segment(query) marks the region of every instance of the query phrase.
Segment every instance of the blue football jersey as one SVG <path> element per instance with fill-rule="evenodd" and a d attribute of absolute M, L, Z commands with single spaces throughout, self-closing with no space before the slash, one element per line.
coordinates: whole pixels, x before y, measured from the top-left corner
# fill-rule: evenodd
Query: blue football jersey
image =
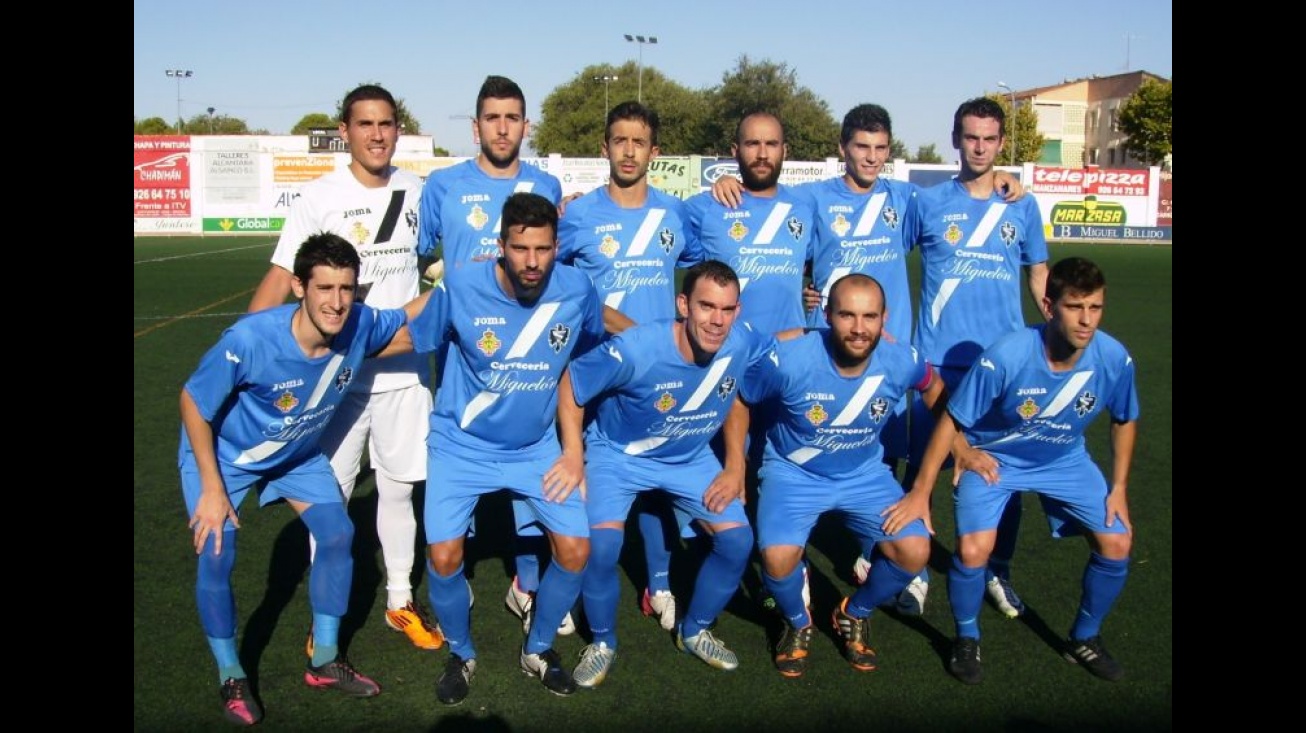
<path fill-rule="evenodd" d="M 561 185 L 557 178 L 533 165 L 522 162 L 515 178 L 494 178 L 487 175 L 477 164 L 474 158 L 459 164 L 435 171 L 428 176 L 422 192 L 419 225 L 419 253 L 425 255 L 433 254 L 438 243 L 443 243 L 443 257 L 447 272 L 473 261 L 498 258 L 498 237 L 501 231 L 501 209 L 506 198 L 515 192 L 532 192 L 545 197 L 556 205 L 561 199 Z"/>
<path fill-rule="evenodd" d="M 741 379 L 749 367 L 773 351 L 775 340 L 771 334 L 759 334 L 743 322 L 736 322 L 722 347 L 705 366 L 687 362 L 676 345 L 673 321 L 659 321 L 630 328 L 571 363 L 570 376 L 577 404 L 587 404 L 599 397 L 595 418 L 586 431 L 587 446 L 605 446 L 620 452 L 674 462 L 689 461 L 708 449 L 709 442 L 723 423 L 733 403 Z"/>
<path fill-rule="evenodd" d="M 880 439 L 881 429 L 908 389 L 923 390 L 928 387 L 932 371 L 911 346 L 881 340 L 869 359 L 862 376 L 845 378 L 835 368 L 827 331 L 812 331 L 798 338 L 778 344 L 774 359 L 764 360 L 746 376 L 740 396 L 747 402 L 765 408 L 770 419 L 763 461 L 787 461 L 817 475 L 837 479 L 888 469 L 882 461 L 884 451 Z"/>
<path fill-rule="evenodd" d="M 920 232 L 915 239 L 922 256 L 922 291 L 914 341 L 924 358 L 937 366 L 967 369 L 982 350 L 1006 333 L 1023 327 L 1021 267 L 1047 261 L 1048 252 L 1036 199 L 1029 195 L 1013 203 L 1006 203 L 996 194 L 985 200 L 974 199 L 956 179 L 918 192 L 915 223 Z"/>
<path fill-rule="evenodd" d="M 787 186 L 780 186 L 775 197 L 758 197 L 744 189 L 741 207 L 732 209 L 718 203 L 705 191 L 685 201 L 689 237 L 698 244 L 704 259 L 716 259 L 731 265 L 741 280 L 741 317 L 763 334 L 804 327 L 806 320 L 802 299 L 804 269 L 811 252 L 814 214 L 807 198 L 795 195 Z"/>
<path fill-rule="evenodd" d="M 223 332 L 216 344 L 208 350 L 185 385 L 203 417 L 213 425 L 219 462 L 257 473 L 291 466 L 319 452 L 319 437 L 357 375 L 364 359 L 385 347 L 407 319 L 402 309 L 378 310 L 356 302 L 341 332 L 333 340 L 327 355 L 309 359 L 291 335 L 292 318 L 299 305 L 289 304 L 245 316 Z M 183 463 L 191 450 L 189 439 L 183 427 L 179 457 Z"/>
<path fill-rule="evenodd" d="M 948 410 L 965 430 L 969 443 L 992 454 L 1001 464 L 1025 469 L 1046 466 L 1070 455 L 1080 459 L 1085 452 L 1084 431 L 1098 415 L 1106 411 L 1116 422 L 1136 421 L 1140 411 L 1135 384 L 1135 367 L 1130 355 L 1119 341 L 1099 329 L 1071 371 L 1054 372 L 1048 367 L 1043 340 L 1046 324 L 1022 329 L 1004 336 L 982 353 L 949 399 Z"/>
<path fill-rule="evenodd" d="M 569 203 L 559 224 L 559 260 L 574 265 L 589 275 L 606 305 L 625 314 L 637 323 L 675 318 L 675 267 L 692 265 L 701 258 L 696 247 L 687 247 L 681 200 L 650 187 L 645 205 L 638 208 L 623 208 L 611 199 L 606 187 L 602 186 Z"/>
<path fill-rule="evenodd" d="M 445 341 L 452 343 L 437 394 L 427 443 L 453 449 L 469 457 L 521 460 L 528 458 L 523 449 L 558 445 L 555 433 L 558 379 L 573 353 L 582 353 L 603 338 L 602 307 L 589 277 L 573 267 L 555 264 L 539 299 L 527 308 L 505 293 L 495 277 L 495 261 L 466 264 L 459 273 L 448 274 L 432 293 L 426 306 L 411 325 L 415 349 L 421 352 L 435 351 Z"/>
<path fill-rule="evenodd" d="M 875 278 L 884 288 L 887 306 L 886 333 L 887 339 L 908 344 L 912 337 L 912 310 L 906 258 L 914 243 L 907 235 L 914 230 L 915 197 L 918 187 L 910 183 L 879 178 L 869 192 L 861 193 L 850 190 L 841 176 L 795 187 L 794 191 L 809 198 L 816 215 L 812 246 L 812 283 L 822 294 L 821 307 L 825 306 L 831 284 L 847 274 L 865 274 Z M 809 327 L 824 327 L 826 322 L 822 310 L 818 309 L 809 314 Z"/>

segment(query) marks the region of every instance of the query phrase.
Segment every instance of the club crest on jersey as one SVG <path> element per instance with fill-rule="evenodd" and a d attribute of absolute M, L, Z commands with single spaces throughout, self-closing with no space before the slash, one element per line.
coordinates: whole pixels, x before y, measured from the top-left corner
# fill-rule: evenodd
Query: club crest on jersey
<path fill-rule="evenodd" d="M 805 416 L 812 425 L 816 426 L 820 425 L 829 419 L 829 414 L 819 402 L 814 404 L 806 411 Z"/>
<path fill-rule="evenodd" d="M 620 247 L 620 243 L 610 234 L 605 234 L 598 247 L 599 251 L 608 258 L 614 257 L 617 253 Z"/>
<path fill-rule="evenodd" d="M 1091 392 L 1086 391 L 1075 400 L 1074 409 L 1077 415 L 1082 418 L 1094 409 L 1098 398 Z"/>
<path fill-rule="evenodd" d="M 418 215 L 416 210 L 410 208 L 405 211 L 404 218 L 406 224 L 412 234 L 416 235 L 418 231 Z"/>
<path fill-rule="evenodd" d="M 501 348 L 503 342 L 499 339 L 493 330 L 487 328 L 483 333 L 481 337 L 476 343 L 477 348 L 487 357 L 491 356 Z"/>
<path fill-rule="evenodd" d="M 1036 416 L 1039 412 L 1039 408 L 1032 398 L 1027 398 L 1017 409 L 1018 414 L 1025 420 L 1029 420 Z"/>
<path fill-rule="evenodd" d="M 343 392 L 348 386 L 352 382 L 354 371 L 352 367 L 347 367 L 338 374 L 335 381 L 335 386 L 338 391 Z"/>
<path fill-rule="evenodd" d="M 954 222 L 950 222 L 944 234 L 944 238 L 947 243 L 954 246 L 962 240 L 962 232 L 959 226 Z"/>
<path fill-rule="evenodd" d="M 1010 246 L 1016 242 L 1017 230 L 1014 224 L 1009 221 L 1004 221 L 999 228 L 999 235 L 1001 240 L 1005 245 Z"/>
<path fill-rule="evenodd" d="M 876 423 L 880 423 L 888 413 L 889 404 L 883 397 L 876 397 L 870 404 L 868 413 L 870 418 Z"/>
<path fill-rule="evenodd" d="M 740 220 L 736 219 L 727 230 L 727 235 L 737 242 L 741 241 L 747 236 L 749 229 Z"/>
<path fill-rule="evenodd" d="M 675 235 L 669 228 L 664 228 L 659 234 L 659 243 L 665 254 L 670 254 L 675 246 Z"/>
<path fill-rule="evenodd" d="M 670 392 L 664 392 L 654 403 L 655 408 L 660 412 L 665 413 L 669 411 L 676 406 L 677 403 L 673 396 Z"/>
<path fill-rule="evenodd" d="M 488 223 L 489 218 L 478 202 L 472 208 L 465 220 L 473 228 L 479 231 Z"/>
<path fill-rule="evenodd" d="M 787 228 L 790 234 L 796 241 L 801 239 L 805 228 L 805 223 L 795 217 L 792 217 L 787 220 Z"/>
<path fill-rule="evenodd" d="M 362 245 L 366 243 L 371 236 L 369 230 L 364 226 L 362 222 L 355 220 L 350 228 L 350 237 L 355 245 Z"/>
<path fill-rule="evenodd" d="M 570 334 L 570 327 L 562 323 L 556 323 L 550 330 L 548 336 L 548 344 L 557 354 L 565 347 L 569 340 Z"/>
<path fill-rule="evenodd" d="M 851 224 L 841 211 L 830 224 L 831 230 L 835 232 L 837 236 L 844 237 L 851 227 Z"/>
<path fill-rule="evenodd" d="M 722 380 L 717 389 L 717 394 L 719 398 L 723 400 L 727 399 L 734 390 L 736 385 L 736 381 L 734 377 L 728 376 Z"/>
<path fill-rule="evenodd" d="M 882 213 L 882 219 L 887 226 L 891 229 L 897 229 L 899 222 L 899 215 L 895 208 L 891 206 L 886 206 Z"/>
<path fill-rule="evenodd" d="M 300 402 L 291 391 L 287 390 L 274 401 L 274 406 L 283 413 L 288 413 L 298 406 Z"/>

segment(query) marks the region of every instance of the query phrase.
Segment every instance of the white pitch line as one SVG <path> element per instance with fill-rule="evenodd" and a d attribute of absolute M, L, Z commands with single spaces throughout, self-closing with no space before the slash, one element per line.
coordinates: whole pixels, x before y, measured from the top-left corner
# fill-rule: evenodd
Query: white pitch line
<path fill-rule="evenodd" d="M 255 248 L 266 247 L 271 243 L 254 245 L 202 252 L 191 253 L 180 255 L 133 261 L 135 265 L 160 262 L 172 260 L 238 251 Z"/>

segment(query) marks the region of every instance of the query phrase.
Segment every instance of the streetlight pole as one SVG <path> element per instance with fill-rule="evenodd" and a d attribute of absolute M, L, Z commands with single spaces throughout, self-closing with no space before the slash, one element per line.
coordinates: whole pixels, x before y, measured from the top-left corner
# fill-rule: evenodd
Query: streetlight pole
<path fill-rule="evenodd" d="M 1016 115 L 1016 97 L 1013 89 L 1004 82 L 1000 81 L 997 84 L 998 88 L 1007 90 L 1010 96 L 1011 104 L 1011 123 L 1010 127 L 1011 151 L 1011 164 L 1016 166 L 1017 154 Z"/>
<path fill-rule="evenodd" d="M 215 111 L 215 107 L 208 107 L 207 110 L 209 121 L 210 135 L 214 135 L 214 121 L 213 116 Z"/>
<path fill-rule="evenodd" d="M 181 105 L 182 101 L 181 92 L 181 82 L 183 78 L 188 78 L 192 77 L 194 72 L 188 69 L 167 69 L 164 73 L 169 77 L 176 78 L 177 88 L 177 121 L 176 130 L 177 134 L 181 134 L 183 123 Z"/>
<path fill-rule="evenodd" d="M 593 81 L 600 81 L 604 83 L 605 91 L 605 98 L 603 114 L 604 114 L 604 122 L 606 125 L 606 117 L 607 113 L 610 109 L 609 94 L 609 89 L 610 83 L 619 79 L 619 76 L 605 74 L 604 75 L 591 77 Z"/>
<path fill-rule="evenodd" d="M 654 36 L 649 36 L 624 34 L 625 41 L 632 42 L 639 44 L 638 76 L 637 101 L 642 102 L 642 51 L 645 44 L 658 44 L 658 39 Z"/>

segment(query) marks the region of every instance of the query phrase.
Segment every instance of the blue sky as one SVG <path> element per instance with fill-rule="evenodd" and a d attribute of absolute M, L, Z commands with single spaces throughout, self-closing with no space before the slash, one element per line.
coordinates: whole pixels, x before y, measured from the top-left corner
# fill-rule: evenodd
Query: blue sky
<path fill-rule="evenodd" d="M 286 133 L 307 112 L 333 113 L 337 99 L 359 82 L 378 81 L 404 100 L 427 134 L 455 154 L 473 154 L 468 120 L 450 118 L 473 114 L 476 93 L 486 74 L 512 77 L 525 89 L 529 116 L 538 122 L 540 101 L 592 64 L 619 64 L 639 58 L 641 44 L 624 41 L 624 33 L 658 37 L 657 45 L 643 45 L 643 64 L 692 89 L 717 85 L 741 55 L 788 64 L 801 83 L 827 102 L 836 120 L 857 103 L 884 104 L 893 118 L 895 135 L 912 149 L 932 142 L 948 162 L 955 159 L 948 139 L 952 112 L 965 98 L 999 90 L 999 81 L 1019 90 L 1060 83 L 1063 79 L 1144 70 L 1172 78 L 1172 6 L 1170 0 L 1005 0 L 917 0 L 911 3 L 804 1 L 791 5 L 733 0 L 662 0 L 658 2 L 567 0 L 556 2 L 501 0 L 496 3 L 402 0 L 374 4 L 330 0 L 228 0 L 222 3 L 134 0 L 134 114 L 137 119 L 159 116 L 170 121 L 177 116 L 178 83 L 164 74 L 166 69 L 190 69 L 194 74 L 180 83 L 181 112 L 188 119 L 209 107 L 275 133 Z M 610 87 L 616 104 L 619 81 Z"/>

